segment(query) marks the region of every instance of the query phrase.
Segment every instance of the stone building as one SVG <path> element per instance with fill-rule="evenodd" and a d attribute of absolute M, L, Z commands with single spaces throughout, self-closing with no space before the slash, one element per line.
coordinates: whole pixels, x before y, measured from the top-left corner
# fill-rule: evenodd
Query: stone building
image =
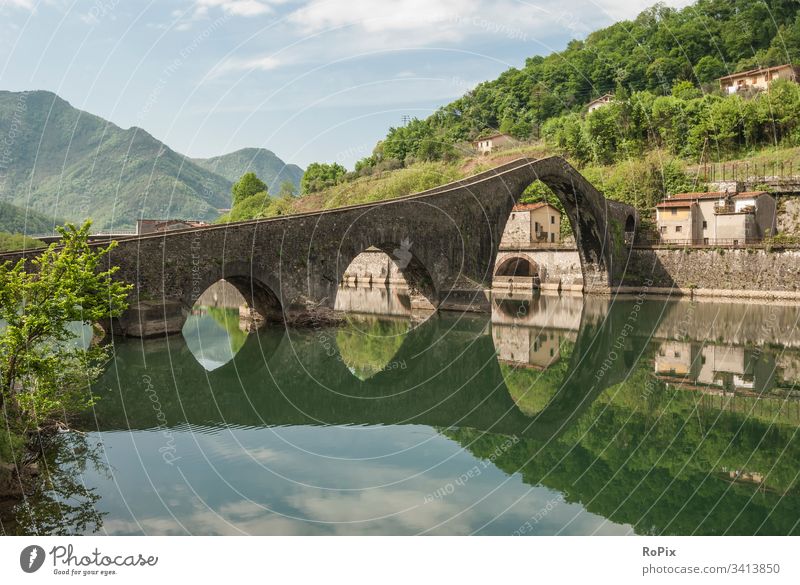
<path fill-rule="evenodd" d="M 473 147 L 482 154 L 486 154 L 501 147 L 513 144 L 516 141 L 510 136 L 503 133 L 497 133 L 490 136 L 478 139 L 472 142 Z"/>
<path fill-rule="evenodd" d="M 748 90 L 765 91 L 773 81 L 779 79 L 785 79 L 796 82 L 800 73 L 800 67 L 790 64 L 785 64 L 766 68 L 758 68 L 736 73 L 719 78 L 720 88 L 727 93 L 731 94 L 741 91 Z"/>
<path fill-rule="evenodd" d="M 557 208 L 545 202 L 518 204 L 514 206 L 505 228 L 501 241 L 501 246 L 510 245 L 523 245 L 553 243 L 560 243 L 561 214 Z"/>
<path fill-rule="evenodd" d="M 764 191 L 736 193 L 717 192 L 699 193 L 684 193 L 676 194 L 656 205 L 656 219 L 660 241 L 667 243 L 726 245 L 737 245 L 758 242 L 776 231 L 776 206 L 775 199 Z"/>

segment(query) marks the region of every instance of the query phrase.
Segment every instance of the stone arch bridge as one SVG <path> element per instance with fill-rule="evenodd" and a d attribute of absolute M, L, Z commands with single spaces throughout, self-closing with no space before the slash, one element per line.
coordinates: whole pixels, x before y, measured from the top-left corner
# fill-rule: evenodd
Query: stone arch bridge
<path fill-rule="evenodd" d="M 532 181 L 541 180 L 551 188 L 561 202 L 572 224 L 582 270 L 584 293 L 608 293 L 622 281 L 626 257 L 623 229 L 638 217 L 633 207 L 608 200 L 560 156 L 535 160 L 522 158 L 468 178 L 406 197 L 303 214 L 204 227 L 121 239 L 109 256 L 109 262 L 120 267 L 118 277 L 134 284 L 129 313 L 120 320 L 124 332 L 133 335 L 160 333 L 159 327 L 142 329 L 143 322 L 164 323 L 164 329 L 175 330 L 175 323 L 210 285 L 223 278 L 238 288 L 255 310 L 268 318 L 290 320 L 321 308 L 332 308 L 344 273 L 356 256 L 373 245 L 393 257 L 416 294 L 423 294 L 436 308 L 467 309 L 486 303 L 485 290 L 490 288 L 499 243 L 512 208 Z M 6 254 L 1 259 L 13 259 L 15 254 Z"/>

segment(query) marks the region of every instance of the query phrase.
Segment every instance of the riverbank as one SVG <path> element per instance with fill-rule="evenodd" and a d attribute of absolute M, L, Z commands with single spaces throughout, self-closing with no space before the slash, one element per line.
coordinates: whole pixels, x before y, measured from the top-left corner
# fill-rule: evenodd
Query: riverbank
<path fill-rule="evenodd" d="M 800 249 L 736 248 L 687 248 L 679 249 L 657 248 L 636 248 L 631 250 L 627 258 L 624 282 L 616 291 L 623 293 L 645 293 L 697 297 L 711 297 L 745 299 L 780 300 L 800 300 Z"/>

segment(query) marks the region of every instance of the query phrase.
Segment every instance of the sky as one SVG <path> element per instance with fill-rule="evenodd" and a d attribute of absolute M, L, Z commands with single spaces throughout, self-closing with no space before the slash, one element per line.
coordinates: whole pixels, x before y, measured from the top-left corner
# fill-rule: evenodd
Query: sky
<path fill-rule="evenodd" d="M 150 0 L 0 0 L 0 90 L 50 90 L 77 107 L 105 118 L 122 127 L 139 126 L 180 153 L 195 157 L 215 156 L 246 147 L 267 147 L 288 163 L 339 162 L 351 169 L 355 161 L 368 155 L 391 126 L 400 126 L 405 116 L 424 118 L 484 80 L 493 79 L 509 67 L 522 67 L 526 58 L 562 50 L 571 39 L 582 39 L 592 31 L 622 19 L 633 18 L 654 0 L 492 0 Z M 665 4 L 681 8 L 690 0 L 668 0 Z"/>

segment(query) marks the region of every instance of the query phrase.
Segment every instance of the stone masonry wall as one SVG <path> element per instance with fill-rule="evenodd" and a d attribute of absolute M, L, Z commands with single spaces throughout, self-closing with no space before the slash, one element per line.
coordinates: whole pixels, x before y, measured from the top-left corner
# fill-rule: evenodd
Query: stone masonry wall
<path fill-rule="evenodd" d="M 800 298 L 800 250 L 730 249 L 635 249 L 631 252 L 623 284 L 636 288 L 647 285 L 651 292 L 671 292 L 687 294 L 769 298 Z"/>

